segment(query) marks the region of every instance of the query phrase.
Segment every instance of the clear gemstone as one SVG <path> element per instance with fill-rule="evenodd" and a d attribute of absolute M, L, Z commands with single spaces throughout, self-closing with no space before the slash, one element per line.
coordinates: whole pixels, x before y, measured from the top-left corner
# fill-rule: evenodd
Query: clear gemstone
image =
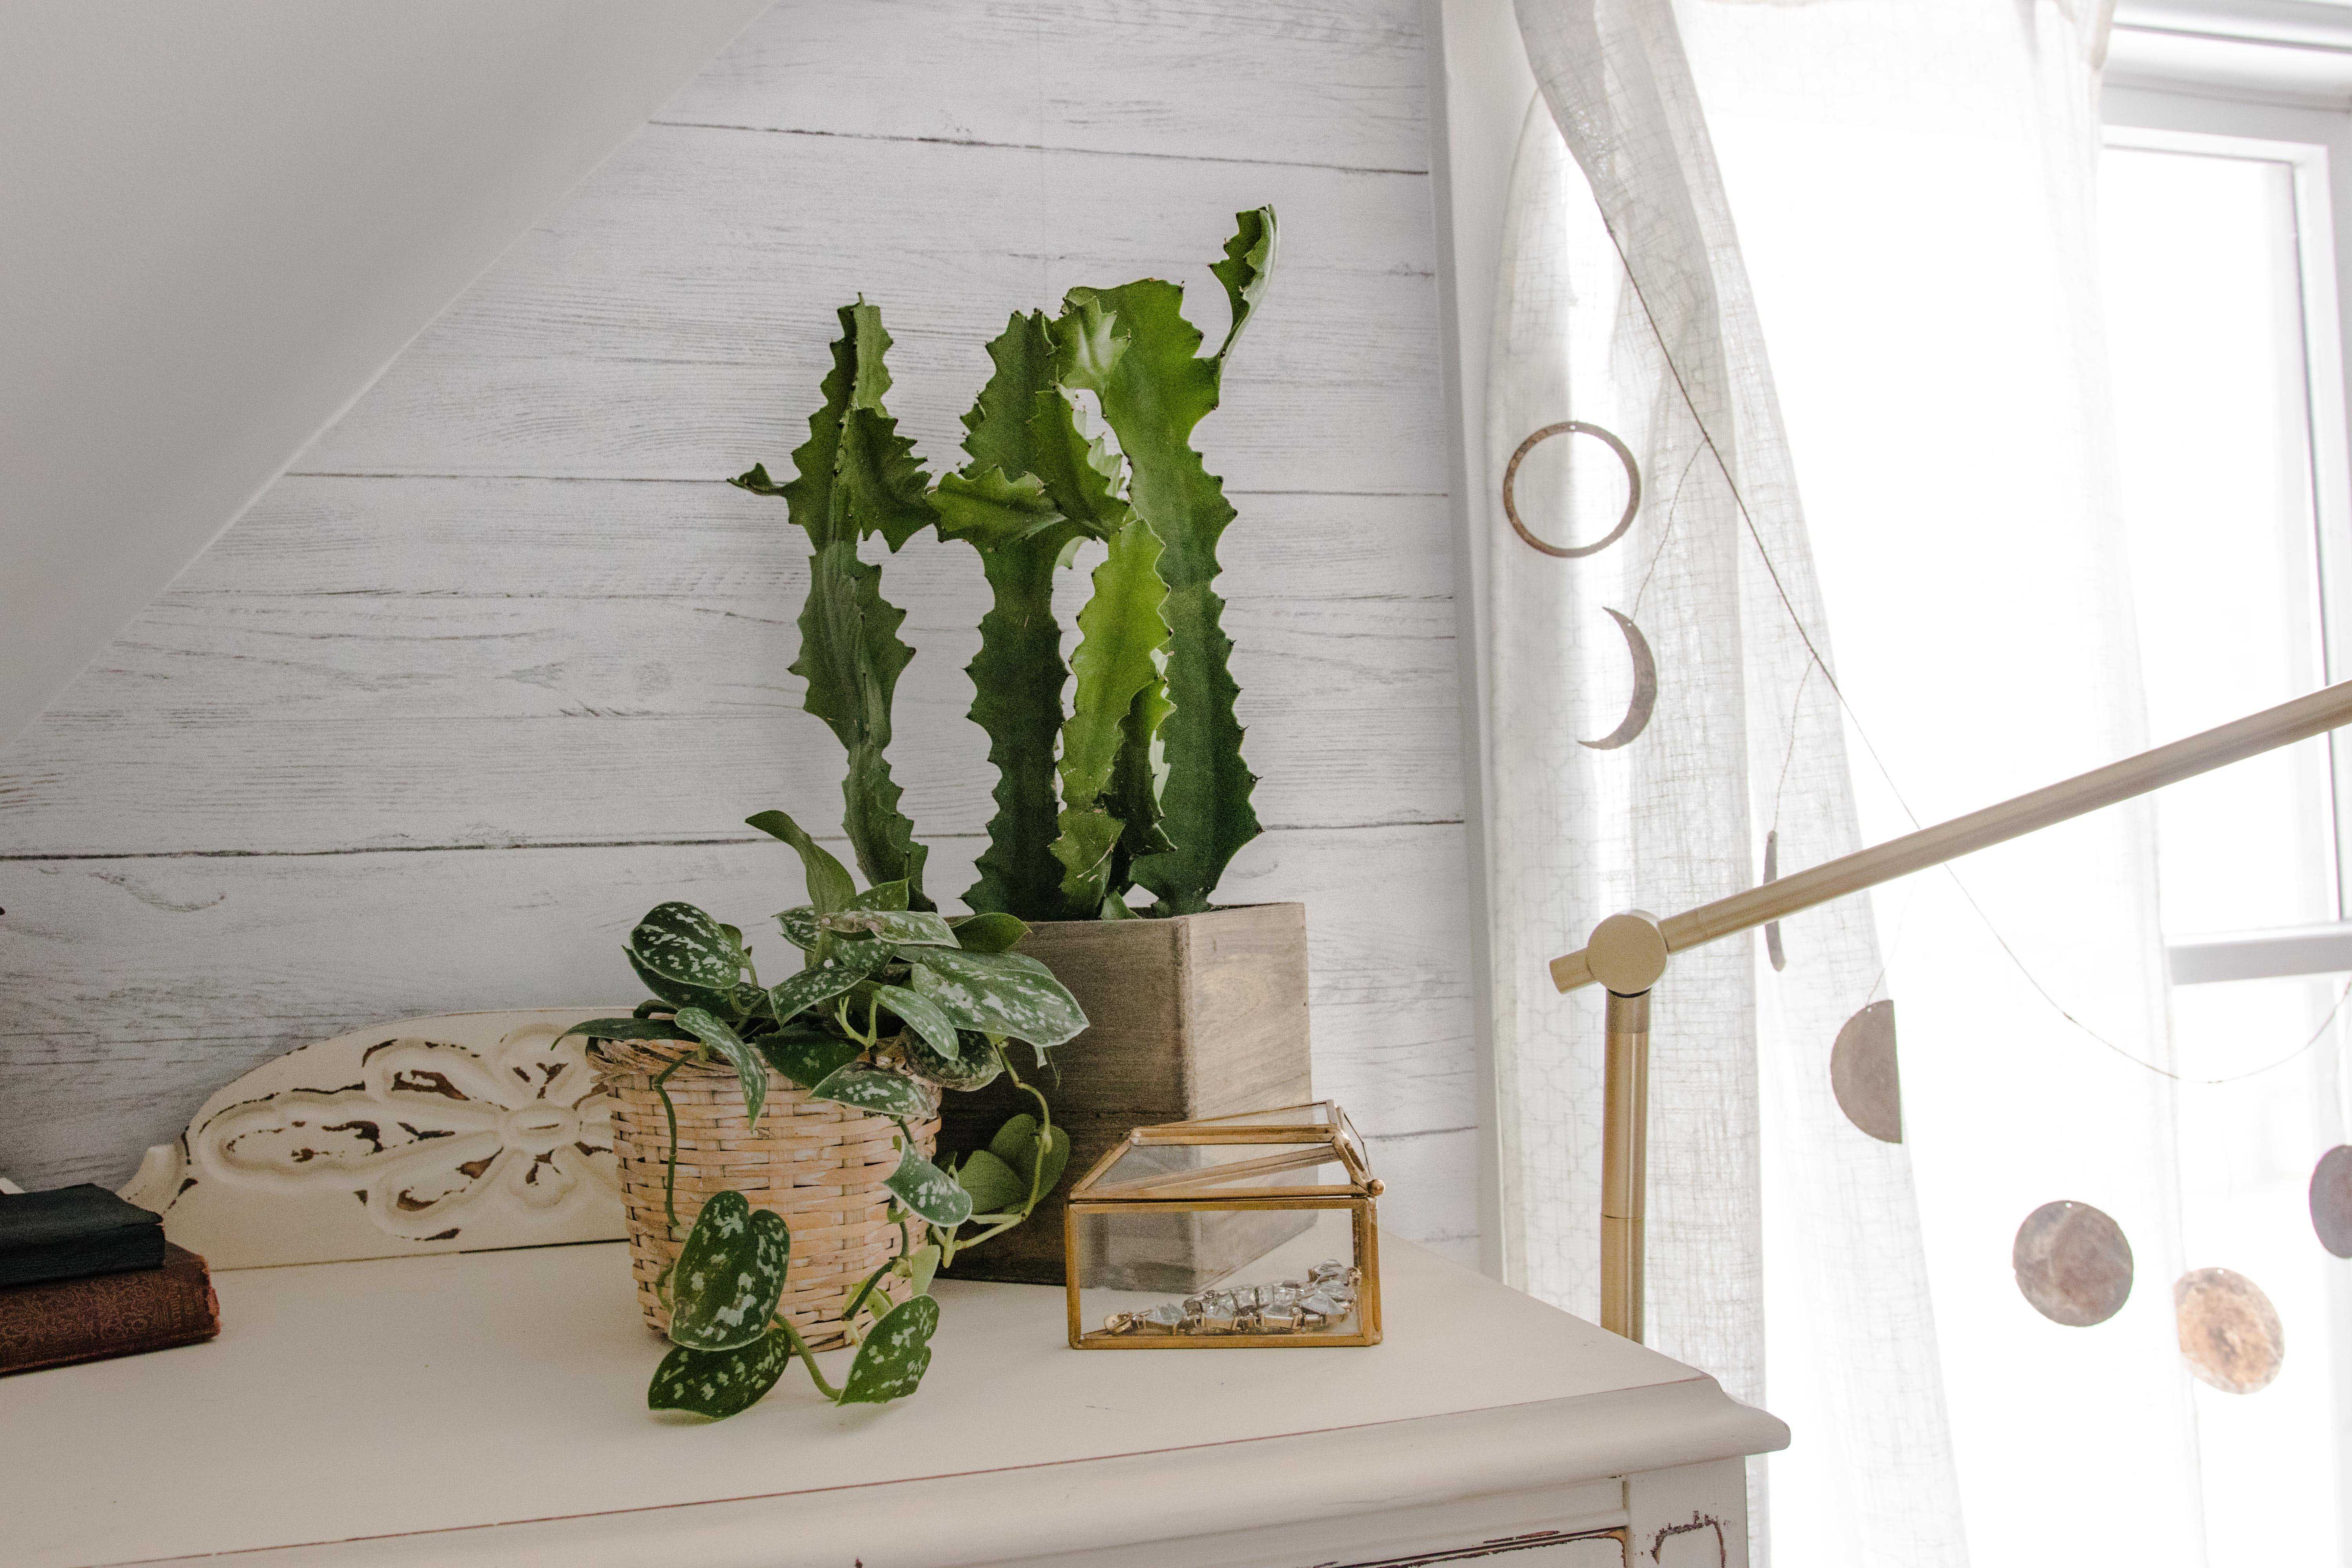
<path fill-rule="evenodd" d="M 1161 1302 L 1147 1310 L 1141 1316 L 1144 1322 L 1151 1327 L 1171 1331 L 1180 1325 L 1184 1316 L 1183 1309 L 1176 1302 Z"/>
<path fill-rule="evenodd" d="M 1301 1325 L 1302 1314 L 1300 1307 L 1295 1303 L 1270 1307 L 1261 1312 L 1262 1326 L 1266 1330 L 1286 1331 L 1297 1330 Z"/>
<path fill-rule="evenodd" d="M 1320 1282 L 1345 1278 L 1349 1271 L 1349 1266 L 1337 1259 L 1328 1259 L 1314 1266 L 1309 1277 L 1312 1281 Z"/>
<path fill-rule="evenodd" d="M 1345 1301 L 1328 1291 L 1318 1290 L 1307 1296 L 1300 1304 L 1304 1311 L 1326 1319 L 1333 1319 L 1346 1315 L 1351 1309 L 1352 1303 Z"/>

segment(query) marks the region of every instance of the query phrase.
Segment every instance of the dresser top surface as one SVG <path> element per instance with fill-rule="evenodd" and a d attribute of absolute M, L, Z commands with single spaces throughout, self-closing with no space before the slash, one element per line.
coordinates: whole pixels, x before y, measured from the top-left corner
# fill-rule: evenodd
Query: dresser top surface
<path fill-rule="evenodd" d="M 785 1496 L 1001 1472 L 1007 1489 L 1054 1485 L 1054 1468 L 1606 1396 L 1619 1422 L 1628 1399 L 1718 1405 L 1724 1453 L 1779 1447 L 1785 1428 L 1724 1398 L 1702 1374 L 1410 1245 L 1383 1237 L 1384 1344 L 1360 1349 L 1071 1352 L 1059 1289 L 943 1282 L 936 1355 L 921 1391 L 894 1406 L 833 1409 L 794 1368 L 761 1405 L 723 1424 L 647 1413 L 645 1384 L 664 1347 L 638 1317 L 624 1246 L 614 1243 L 222 1272 L 216 1279 L 225 1331 L 204 1345 L 0 1379 L 0 1480 L 12 1561 L 28 1565 L 108 1563 Z M 848 1352 L 821 1358 L 837 1381 Z"/>

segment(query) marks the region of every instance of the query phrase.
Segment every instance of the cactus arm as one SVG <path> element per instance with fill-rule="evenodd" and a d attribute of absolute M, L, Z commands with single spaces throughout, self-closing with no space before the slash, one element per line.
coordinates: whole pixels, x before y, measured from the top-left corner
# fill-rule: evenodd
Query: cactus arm
<path fill-rule="evenodd" d="M 792 454 L 797 477 L 779 486 L 759 466 L 732 482 L 755 493 L 781 495 L 812 542 L 810 592 L 799 620 L 803 647 L 791 669 L 806 682 L 804 707 L 831 728 L 847 752 L 845 828 L 868 882 L 908 881 L 911 909 L 934 908 L 920 888 L 927 848 L 914 841 L 887 760 L 895 684 L 914 651 L 896 636 L 905 614 L 880 597 L 880 567 L 858 558 L 861 540 L 879 531 L 893 551 L 934 519 L 921 467 L 881 402 L 891 383 L 883 360 L 890 342 L 877 309 L 862 300 L 839 311 L 843 335 L 833 345 L 834 369 L 823 384 L 824 405 L 810 418 L 810 438 Z"/>
<path fill-rule="evenodd" d="M 1129 467 L 1129 502 L 1164 544 L 1158 568 L 1169 589 L 1162 611 L 1171 630 L 1166 685 L 1174 707 L 1161 727 L 1168 773 L 1162 797 L 1165 833 L 1174 848 L 1143 857 L 1134 867 L 1135 881 L 1159 894 L 1161 913 L 1203 910 L 1231 858 L 1260 830 L 1249 799 L 1256 779 L 1244 764 L 1229 659 L 1231 645 L 1220 624 L 1223 602 L 1213 591 L 1218 538 L 1235 514 L 1189 440 L 1194 426 L 1217 405 L 1222 362 L 1196 354 L 1202 335 L 1181 315 L 1181 289 L 1149 279 L 1107 291 L 1073 290 L 1070 309 L 1097 305 L 1111 313 L 1129 342 L 1100 388 L 1102 408 Z"/>
<path fill-rule="evenodd" d="M 1121 742 L 1107 798 L 1110 813 L 1121 822 L 1121 835 L 1114 848 L 1106 893 L 1121 901 L 1133 883 L 1133 866 L 1143 858 L 1171 851 L 1175 847 L 1163 832 L 1161 797 L 1167 773 L 1160 731 L 1172 707 L 1166 691 L 1164 649 L 1156 662 L 1155 676 L 1138 694 L 1122 724 Z"/>
<path fill-rule="evenodd" d="M 1164 546 L 1139 518 L 1112 537 L 1108 553 L 1093 575 L 1093 594 L 1078 618 L 1081 639 L 1071 661 L 1076 685 L 1072 713 L 1062 732 L 1060 835 L 1051 850 L 1065 869 L 1061 890 L 1078 908 L 1099 909 L 1113 870 L 1112 851 L 1121 839 L 1125 824 L 1106 804 L 1127 738 L 1126 721 L 1143 692 L 1160 680 L 1160 661 L 1169 636 L 1161 607 L 1169 592 L 1156 567 Z"/>
<path fill-rule="evenodd" d="M 1225 259 L 1210 266 L 1227 293 L 1232 317 L 1228 333 L 1214 357 L 1222 364 L 1262 297 L 1272 269 L 1276 247 L 1276 227 L 1275 211 L 1270 205 L 1235 214 L 1237 232 L 1224 246 Z"/>
<path fill-rule="evenodd" d="M 1076 536 L 1070 525 L 1060 525 L 982 552 L 994 602 L 981 622 L 981 648 L 968 668 L 976 690 L 970 715 L 990 737 L 990 759 L 999 771 L 987 847 L 978 858 L 979 879 L 964 896 L 974 911 L 1010 913 L 1028 921 L 1084 918 L 1063 900 L 1060 866 L 1049 851 L 1058 834 L 1053 738 L 1062 721 L 1062 694 L 1069 674 L 1060 654 L 1061 632 L 1052 609 L 1053 583 L 1066 542 Z"/>
<path fill-rule="evenodd" d="M 1055 752 L 1069 673 L 1061 654 L 1061 627 L 1051 606 L 1054 575 L 1070 546 L 1081 537 L 1114 534 L 1131 516 L 1117 493 L 1118 464 L 1078 430 L 1074 410 L 1056 384 L 1058 345 L 1043 314 L 1015 315 L 988 348 L 995 370 L 965 418 L 968 462 L 961 472 L 942 477 L 934 497 L 943 537 L 966 539 L 981 553 L 993 602 L 981 623 L 981 650 L 968 668 L 976 691 L 970 716 L 987 734 L 998 774 L 988 847 L 978 859 L 979 879 L 964 897 L 974 910 L 1008 912 L 1027 920 L 1089 918 L 1095 910 L 1072 905 L 1062 891 L 1063 868 L 1051 851 L 1060 833 Z M 1103 363 L 1114 363 L 1120 345 L 1098 321 L 1092 353 Z"/>

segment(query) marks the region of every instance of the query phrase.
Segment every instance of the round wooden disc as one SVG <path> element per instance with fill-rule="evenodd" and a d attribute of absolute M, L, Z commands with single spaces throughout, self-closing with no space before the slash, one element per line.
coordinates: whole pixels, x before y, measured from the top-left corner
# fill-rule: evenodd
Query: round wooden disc
<path fill-rule="evenodd" d="M 2352 1145 L 2337 1145 L 2323 1154 L 2315 1165 L 2309 1184 L 2309 1205 L 2314 1228 L 2324 1247 L 2336 1257 L 2352 1258 Z"/>
<path fill-rule="evenodd" d="M 2013 1245 L 2012 1264 L 2019 1289 L 2029 1303 L 2049 1320 L 2065 1326 L 2092 1326 L 2110 1319 L 2127 1300 L 2133 1280 L 2133 1256 L 2122 1230 L 2110 1216 L 2094 1206 L 2068 1200 L 2042 1205 L 2021 1225 Z"/>
<path fill-rule="evenodd" d="M 1853 1125 L 1871 1137 L 1890 1143 L 1902 1142 L 1901 1101 L 1893 1000 L 1870 1003 L 1852 1016 L 1841 1028 L 1832 1047 L 1830 1067 L 1832 1088 L 1840 1108 Z"/>
<path fill-rule="evenodd" d="M 2208 1268 L 2186 1273 L 2174 1287 L 2180 1351 L 2192 1373 L 2209 1385 L 2228 1393 L 2245 1394 L 2258 1391 L 2274 1379 L 2284 1361 L 2284 1326 L 2264 1292 L 2244 1277 L 2226 1268 Z"/>

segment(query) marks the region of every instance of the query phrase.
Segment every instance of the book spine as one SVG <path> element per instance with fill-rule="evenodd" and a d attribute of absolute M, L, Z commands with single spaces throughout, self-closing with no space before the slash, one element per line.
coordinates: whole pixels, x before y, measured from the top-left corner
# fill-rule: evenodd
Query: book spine
<path fill-rule="evenodd" d="M 167 1246 L 164 1263 L 155 1268 L 0 1289 L 0 1373 L 17 1373 L 161 1349 L 210 1339 L 220 1331 L 217 1300 L 203 1259 L 174 1246 Z"/>

